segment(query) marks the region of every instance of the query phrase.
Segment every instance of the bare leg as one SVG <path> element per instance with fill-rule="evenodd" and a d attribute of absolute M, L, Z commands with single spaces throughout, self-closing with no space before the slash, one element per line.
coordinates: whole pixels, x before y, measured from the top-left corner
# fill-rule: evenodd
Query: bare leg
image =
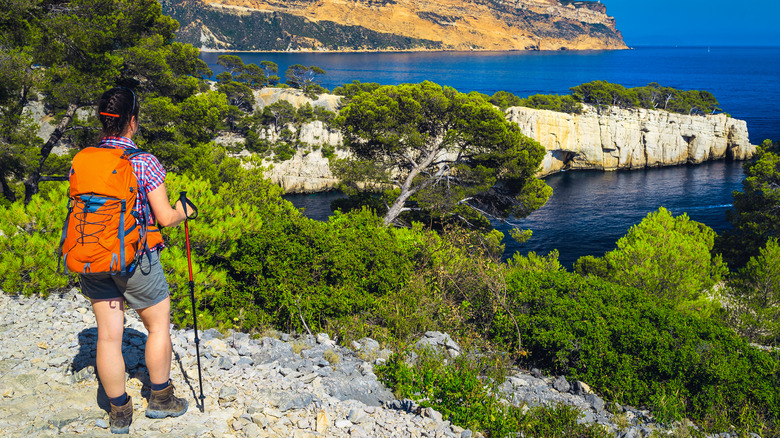
<path fill-rule="evenodd" d="M 172 358 L 172 348 L 170 334 L 170 296 L 166 299 L 152 306 L 142 309 L 136 310 L 149 333 L 147 339 L 145 353 L 145 358 L 151 382 L 155 384 L 162 384 L 167 382 L 170 377 L 170 370 Z"/>
<path fill-rule="evenodd" d="M 96 361 L 99 377 L 108 398 L 114 398 L 122 396 L 125 392 L 125 365 L 121 350 L 124 325 L 124 298 L 115 298 L 114 299 L 96 300 L 91 301 L 98 328 L 97 354 Z"/>

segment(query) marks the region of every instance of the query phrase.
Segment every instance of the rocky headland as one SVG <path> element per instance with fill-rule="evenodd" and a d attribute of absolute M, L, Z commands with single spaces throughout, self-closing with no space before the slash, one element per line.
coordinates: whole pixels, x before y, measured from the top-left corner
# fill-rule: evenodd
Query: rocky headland
<path fill-rule="evenodd" d="M 506 112 L 508 120 L 518 124 L 524 134 L 540 142 L 548 150 L 538 173 L 541 177 L 565 170 L 602 170 L 607 171 L 693 164 L 722 159 L 746 160 L 753 157 L 757 146 L 750 144 L 746 122 L 723 114 L 709 115 L 684 115 L 661 110 L 625 109 L 614 107 L 599 108 L 585 104 L 583 114 L 572 114 L 520 107 L 509 108 Z M 287 193 L 308 193 L 334 189 L 338 185 L 329 168 L 329 159 L 324 157 L 318 148 L 325 145 L 336 147 L 335 157 L 344 157 L 346 152 L 339 150 L 342 140 L 339 132 L 318 121 L 304 123 L 296 132 L 299 142 L 313 146 L 308 150 L 300 150 L 289 160 L 279 163 L 268 160 L 268 177 L 284 188 Z M 306 103 L 337 112 L 339 96 L 323 95 L 313 101 L 305 97 L 297 90 L 262 89 L 256 93 L 256 107 L 260 108 L 284 98 L 297 107 Z M 270 127 L 260 137 L 273 141 L 278 137 Z M 218 141 L 241 143 L 243 139 L 223 135 Z"/>
<path fill-rule="evenodd" d="M 162 0 L 163 12 L 181 22 L 178 39 L 205 50 L 232 51 L 301 51 L 450 50 L 599 50 L 628 48 L 604 4 L 596 1 L 548 0 L 445 0 L 436 2 L 404 0 L 360 0 L 347 2 L 336 0 L 298 0 L 290 1 L 268 0 Z"/>
<path fill-rule="evenodd" d="M 519 125 L 524 134 L 540 142 L 546 148 L 547 153 L 540 169 L 540 177 L 564 170 L 605 170 L 636 169 L 687 164 L 697 164 L 710 160 L 728 159 L 745 160 L 753 157 L 757 148 L 750 144 L 746 122 L 723 114 L 699 116 L 678 114 L 660 110 L 634 109 L 624 109 L 616 107 L 597 108 L 591 105 L 584 105 L 585 111 L 578 115 L 520 107 L 515 107 L 507 109 L 507 119 Z"/>
<path fill-rule="evenodd" d="M 144 362 L 144 349 L 147 333 L 135 311 L 127 311 L 123 347 L 128 383 L 127 390 L 135 406 L 131 435 L 149 437 L 308 437 L 415 437 L 466 438 L 482 436 L 444 420 L 441 413 L 408 400 L 399 400 L 378 380 L 373 368 L 387 359 L 392 353 L 367 337 L 344 347 L 324 334 L 313 336 L 269 332 L 257 337 L 242 333 L 221 333 L 212 329 L 201 333 L 201 356 L 205 401 L 204 412 L 199 411 L 199 384 L 193 330 L 173 330 L 172 335 L 174 358 L 171 375 L 178 392 L 190 401 L 190 409 L 181 417 L 154 421 L 143 416 L 150 390 L 148 375 Z M 97 329 L 88 300 L 74 290 L 47 298 L 0 294 L 0 333 L 6 341 L 0 344 L 0 437 L 57 436 L 89 437 L 108 436 L 108 402 L 95 373 Z M 568 382 L 563 376 L 547 377 L 538 372 L 515 369 L 501 386 L 501 397 L 508 403 L 532 406 L 565 403 L 583 412 L 579 421 L 601 423 L 617 437 L 633 438 L 671 431 L 653 422 L 650 412 L 628 406 L 609 406 L 583 382 Z M 438 348 L 450 355 L 462 354 L 459 346 L 446 334 L 431 331 L 421 338 L 417 345 Z M 737 437 L 724 433 L 710 437 Z"/>
<path fill-rule="evenodd" d="M 722 159 L 745 160 L 754 157 L 757 146 L 750 144 L 746 122 L 723 114 L 707 115 L 684 115 L 661 110 L 629 109 L 614 107 L 599 108 L 585 104 L 583 114 L 572 114 L 514 106 L 506 110 L 507 119 L 518 124 L 524 134 L 540 142 L 547 152 L 538 172 L 540 177 L 567 170 L 600 170 L 607 171 L 693 164 Z M 344 158 L 348 153 L 341 149 L 342 137 L 339 131 L 320 121 L 308 121 L 296 127 L 291 124 L 287 127 L 302 145 L 289 160 L 280 161 L 269 155 L 262 163 L 267 167 L 266 176 L 284 189 L 285 193 L 312 193 L 336 189 L 339 182 L 333 175 L 329 165 L 330 159 L 323 155 L 322 147 L 334 149 L 332 157 Z M 256 111 L 281 100 L 289 101 L 296 109 L 306 104 L 337 112 L 341 101 L 341 96 L 323 94 L 313 100 L 303 95 L 300 90 L 288 88 L 265 88 L 254 92 Z M 39 136 L 46 139 L 52 133 L 51 115 L 45 113 L 42 105 L 36 103 L 26 109 L 28 115 L 39 121 Z M 215 139 L 217 143 L 241 150 L 246 139 L 233 133 L 224 132 Z M 273 126 L 259 132 L 259 137 L 272 143 L 280 139 Z M 69 145 L 66 137 L 55 147 L 55 152 L 64 152 Z M 88 118 L 93 109 L 85 108 L 79 111 L 79 117 Z M 241 154 L 250 154 L 245 149 Z"/>

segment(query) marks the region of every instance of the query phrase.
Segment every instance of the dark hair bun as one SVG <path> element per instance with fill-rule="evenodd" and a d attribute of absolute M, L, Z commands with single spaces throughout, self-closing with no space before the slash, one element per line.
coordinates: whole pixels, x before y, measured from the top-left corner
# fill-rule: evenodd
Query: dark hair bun
<path fill-rule="evenodd" d="M 137 116 L 139 111 L 139 104 L 134 93 L 131 89 L 124 87 L 115 87 L 103 93 L 98 102 L 97 111 L 99 119 L 103 127 L 103 136 L 119 136 L 126 132 L 127 128 L 130 123 L 132 116 Z"/>

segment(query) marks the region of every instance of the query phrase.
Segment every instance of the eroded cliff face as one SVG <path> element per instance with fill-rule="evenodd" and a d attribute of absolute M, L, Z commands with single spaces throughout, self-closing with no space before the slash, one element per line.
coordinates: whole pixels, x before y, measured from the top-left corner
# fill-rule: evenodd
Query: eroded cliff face
<path fill-rule="evenodd" d="M 540 171 L 541 177 L 566 169 L 593 169 L 602 170 L 635 169 L 675 165 L 727 158 L 739 160 L 750 159 L 755 153 L 755 146 L 750 144 L 746 122 L 723 115 L 691 116 L 662 111 L 611 107 L 599 111 L 593 106 L 585 105 L 586 110 L 580 116 L 550 111 L 516 107 L 507 110 L 507 119 L 518 124 L 524 134 L 538 141 L 548 150 Z"/>
<path fill-rule="evenodd" d="M 204 49 L 215 50 L 554 50 L 627 49 L 613 18 L 606 14 L 606 7 L 601 3 L 590 1 L 550 0 L 367 0 L 163 0 L 163 11 L 181 22 L 180 39 Z"/>
<path fill-rule="evenodd" d="M 330 159 L 323 156 L 321 148 L 326 145 L 336 147 L 332 155 L 336 158 L 344 158 L 348 156 L 347 152 L 338 148 L 342 143 L 342 136 L 340 132 L 328 126 L 321 121 L 309 121 L 297 128 L 291 124 L 287 127 L 305 147 L 297 150 L 291 159 L 281 162 L 275 162 L 272 157 L 264 160 L 261 164 L 266 168 L 265 177 L 281 187 L 285 193 L 309 193 L 333 190 L 338 187 L 339 180 L 334 177 L 330 169 Z M 290 102 L 296 109 L 308 104 L 314 107 L 320 107 L 337 113 L 342 96 L 322 94 L 315 100 L 310 99 L 299 90 L 291 88 L 282 89 L 276 88 L 264 88 L 254 91 L 255 111 L 262 111 L 264 107 L 282 100 Z M 241 147 L 246 142 L 244 138 L 232 133 L 223 133 L 214 141 L 225 145 L 230 144 Z M 274 142 L 279 141 L 279 134 L 272 126 L 258 132 L 259 138 Z M 243 150 L 240 155 L 248 155 L 249 151 Z"/>

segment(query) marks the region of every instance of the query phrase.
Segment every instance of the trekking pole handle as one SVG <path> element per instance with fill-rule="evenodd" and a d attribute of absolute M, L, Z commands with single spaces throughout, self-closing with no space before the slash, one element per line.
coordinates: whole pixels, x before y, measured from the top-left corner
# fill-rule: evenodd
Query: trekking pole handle
<path fill-rule="evenodd" d="M 185 214 L 185 219 L 196 219 L 198 215 L 198 210 L 196 206 L 186 197 L 186 191 L 180 191 L 180 196 L 179 200 L 181 201 Z M 187 214 L 187 210 L 188 206 L 193 210 L 195 214 L 191 217 Z"/>

